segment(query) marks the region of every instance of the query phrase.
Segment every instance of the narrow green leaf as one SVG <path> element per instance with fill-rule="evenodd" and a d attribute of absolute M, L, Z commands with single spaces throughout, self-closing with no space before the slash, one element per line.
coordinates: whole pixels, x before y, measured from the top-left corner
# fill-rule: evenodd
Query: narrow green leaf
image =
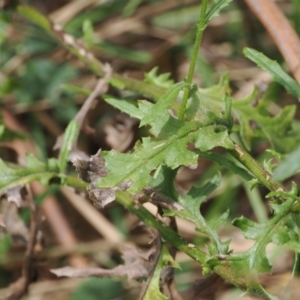
<path fill-rule="evenodd" d="M 28 139 L 28 136 L 24 134 L 10 129 L 5 126 L 6 125 L 1 124 L 0 127 L 0 140 L 1 142 L 6 141 L 12 141 L 16 139 L 19 139 L 24 140 Z"/>
<path fill-rule="evenodd" d="M 59 159 L 59 169 L 61 173 L 63 173 L 66 167 L 69 155 L 72 149 L 73 143 L 77 137 L 78 135 L 79 127 L 77 121 L 73 119 L 69 124 L 65 132 L 63 144 L 60 151 L 58 161 Z"/>
<path fill-rule="evenodd" d="M 84 20 L 82 28 L 83 32 L 83 36 L 85 43 L 85 44 L 89 50 L 93 45 L 94 41 L 94 31 L 93 26 L 91 20 L 87 19 L 85 20 Z"/>
<path fill-rule="evenodd" d="M 154 179 L 154 176 L 151 178 L 150 185 L 151 186 L 165 195 L 171 198 L 175 201 L 176 201 L 178 197 L 178 193 L 176 191 L 174 184 L 178 169 L 172 169 L 164 165 L 163 164 L 159 170 L 158 174 Z"/>
<path fill-rule="evenodd" d="M 2 123 L 0 126 L 0 138 L 2 141 L 2 136 L 5 130 L 5 127 Z"/>
<path fill-rule="evenodd" d="M 277 181 L 282 181 L 288 178 L 293 175 L 300 170 L 300 147 L 296 149 L 288 155 L 287 159 L 280 164 L 274 171 L 273 175 L 273 179 Z"/>
<path fill-rule="evenodd" d="M 249 181 L 253 179 L 253 177 L 246 169 L 242 168 L 234 161 L 229 158 L 226 157 L 226 156 L 208 152 L 200 152 L 199 150 L 199 157 L 207 158 L 216 162 L 221 166 L 223 166 L 228 169 L 232 171 L 234 173 L 239 175 L 247 181 Z"/>
<path fill-rule="evenodd" d="M 122 13 L 123 17 L 125 17 L 127 18 L 131 16 L 136 10 L 140 5 L 141 4 L 143 0 L 129 0 L 125 6 Z"/>
<path fill-rule="evenodd" d="M 141 50 L 134 50 L 131 48 L 124 47 L 117 44 L 104 40 L 100 40 L 102 41 L 95 42 L 94 45 L 95 47 L 99 48 L 104 52 L 111 57 L 123 58 L 124 59 L 137 63 L 144 64 L 148 63 L 152 60 L 152 56 L 149 52 Z"/>
<path fill-rule="evenodd" d="M 176 84 L 167 91 L 158 101 L 155 105 L 153 105 L 150 111 L 147 115 L 145 115 L 141 122 L 140 126 L 144 126 L 150 123 L 155 121 L 167 108 L 169 108 L 172 102 L 178 95 L 181 90 L 185 87 L 189 86 L 189 84 L 184 82 L 181 82 Z"/>
<path fill-rule="evenodd" d="M 276 61 L 270 59 L 263 54 L 253 49 L 249 48 L 245 48 L 243 52 L 245 56 L 254 62 L 260 67 L 267 72 L 273 76 L 274 80 L 284 86 L 288 93 L 289 93 L 300 99 L 300 87 L 298 83 L 284 71 Z"/>
<path fill-rule="evenodd" d="M 7 190 L 21 185 L 22 186 L 31 182 L 31 181 L 38 180 L 42 183 L 45 184 L 53 177 L 57 175 L 57 168 L 50 168 L 49 165 L 38 160 L 31 154 L 26 156 L 26 167 L 22 168 L 9 168 L 0 158 L 0 193 L 5 193 Z"/>
<path fill-rule="evenodd" d="M 10 249 L 13 244 L 12 239 L 11 241 L 11 236 L 8 234 L 4 234 L 4 232 L 1 236 L 0 241 L 0 265 L 3 265 L 3 261 L 8 253 Z"/>
<path fill-rule="evenodd" d="M 205 25 L 206 24 L 208 24 L 210 20 L 214 17 L 219 15 L 220 11 L 224 8 L 229 5 L 229 3 L 233 0 L 214 0 L 213 4 L 210 6 L 206 13 Z"/>
<path fill-rule="evenodd" d="M 161 274 L 164 268 L 165 267 L 171 263 L 175 262 L 174 261 L 168 250 L 167 246 L 164 244 L 161 249 L 161 254 L 160 252 L 159 257 L 153 273 L 150 279 L 148 280 L 150 281 L 147 287 L 147 289 L 144 295 L 143 296 L 143 300 L 154 300 L 152 299 L 161 300 L 168 300 L 169 298 L 162 294 L 160 290 L 160 282 Z"/>
<path fill-rule="evenodd" d="M 43 15 L 36 10 L 30 7 L 22 5 L 19 5 L 17 8 L 18 11 L 21 15 L 34 22 L 49 32 L 51 31 L 51 24 L 49 20 Z"/>
<path fill-rule="evenodd" d="M 120 99 L 104 97 L 104 101 L 123 112 L 128 114 L 129 115 L 134 118 L 141 119 L 143 118 L 145 114 L 136 106 L 136 101 L 124 99 Z"/>

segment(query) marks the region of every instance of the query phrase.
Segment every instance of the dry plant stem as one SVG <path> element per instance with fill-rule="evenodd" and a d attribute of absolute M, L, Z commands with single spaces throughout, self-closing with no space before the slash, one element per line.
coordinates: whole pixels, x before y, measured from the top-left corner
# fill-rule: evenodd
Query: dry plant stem
<path fill-rule="evenodd" d="M 91 108 L 96 98 L 101 94 L 105 93 L 107 89 L 107 82 L 111 76 L 112 74 L 112 69 L 110 65 L 106 63 L 103 67 L 103 68 L 106 72 L 104 77 L 103 79 L 99 79 L 95 88 L 88 98 L 86 100 L 77 114 L 76 113 L 75 119 L 79 125 L 79 129 L 81 129 L 83 125 L 84 119 L 85 119 L 88 112 Z"/>
<path fill-rule="evenodd" d="M 61 187 L 61 191 L 66 198 L 87 221 L 110 243 L 114 244 L 118 244 L 123 241 L 123 237 L 121 233 L 117 230 L 115 226 L 108 221 L 102 214 L 93 207 L 90 203 L 74 192 L 72 188 L 66 187 Z"/>
<path fill-rule="evenodd" d="M 280 51 L 288 65 L 296 80 L 300 83 L 300 42 L 299 38 L 297 34 L 285 16 L 282 12 L 278 7 L 274 1 L 270 0 L 244 0 L 253 12 L 263 24 L 266 28 L 273 39 L 276 45 Z"/>
<path fill-rule="evenodd" d="M 34 248 L 36 243 L 37 229 L 37 210 L 36 206 L 32 197 L 30 196 L 28 200 L 29 202 L 29 207 L 31 215 L 30 223 L 29 238 L 28 244 L 24 256 L 23 261 L 22 274 L 21 276 L 14 285 L 15 288 L 10 296 L 7 297 L 7 300 L 17 300 L 21 298 L 27 291 L 29 285 L 32 279 L 33 260 L 34 254 Z"/>
<path fill-rule="evenodd" d="M 76 239 L 59 206 L 55 198 L 53 197 L 49 197 L 45 199 L 41 207 L 43 211 L 47 214 L 48 221 L 50 226 L 58 240 L 62 242 L 62 245 L 69 247 L 74 247 L 77 243 Z M 20 158 L 24 161 L 26 153 L 35 153 L 35 147 L 33 143 L 29 141 L 15 140 L 11 142 L 12 147 L 17 151 Z M 2 111 L 3 119 L 3 123 L 9 128 L 19 132 L 24 132 L 24 130 L 13 115 L 7 110 L 3 109 Z M 87 265 L 85 258 L 83 256 L 75 255 L 71 255 L 70 258 L 70 264 L 75 267 L 81 267 Z M 36 182 L 31 182 L 31 188 L 37 192 L 33 195 L 44 192 L 44 187 Z M 56 226 L 61 223 L 60 227 Z"/>
<path fill-rule="evenodd" d="M 111 76 L 112 74 L 112 69 L 110 65 L 109 64 L 105 64 L 102 69 L 106 72 L 104 78 L 98 80 L 96 86 L 92 92 L 86 100 L 74 118 L 78 125 L 78 130 L 77 135 L 72 144 L 71 148 L 75 150 L 77 147 L 77 142 L 79 133 L 82 128 L 84 121 L 96 98 L 101 94 L 105 93 L 107 90 L 107 82 Z M 57 138 L 55 146 L 53 148 L 57 150 L 57 149 L 61 148 L 64 139 L 65 133 L 63 133 Z"/>
<path fill-rule="evenodd" d="M 157 248 L 155 252 L 155 256 L 152 260 L 153 264 L 153 268 L 150 273 L 146 282 L 142 288 L 142 290 L 139 297 L 139 300 L 143 300 L 151 282 L 152 278 L 153 277 L 155 273 L 159 276 L 160 272 L 160 270 L 157 270 L 157 263 L 158 265 L 160 260 L 160 265 L 164 264 L 162 263 L 163 255 L 162 249 L 163 245 L 161 241 L 161 239 L 158 233 L 155 233 L 158 235 L 157 240 Z M 164 251 L 169 251 L 166 249 L 164 249 Z M 166 247 L 165 244 L 164 247 Z"/>
<path fill-rule="evenodd" d="M 67 49 L 78 58 L 95 74 L 101 77 L 103 77 L 106 73 L 103 63 L 98 60 L 92 53 L 85 48 L 81 41 L 77 40 L 72 36 L 65 33 L 59 25 L 52 24 L 48 19 L 48 21 L 50 24 L 50 32 L 48 29 L 48 32 L 58 38 Z M 164 92 L 164 89 L 153 85 L 148 84 L 138 80 L 131 78 L 125 77 L 115 73 L 114 72 L 111 76 L 110 84 L 116 84 L 119 86 L 148 96 L 157 101 Z"/>
<path fill-rule="evenodd" d="M 134 243 L 134 239 L 131 243 L 122 241 L 117 244 L 108 240 L 103 238 L 104 239 L 100 239 L 90 242 L 86 242 L 78 243 L 71 247 L 66 247 L 59 245 L 57 245 L 51 248 L 43 249 L 38 252 L 38 257 L 46 257 L 50 259 L 54 259 L 56 260 L 71 255 L 75 253 L 80 253 L 83 255 L 92 256 L 102 251 L 109 253 L 113 251 L 117 251 L 121 252 L 124 247 L 124 245 L 133 247 Z M 17 269 L 22 263 L 24 256 L 22 253 L 17 253 L 15 254 L 11 254 L 3 259 L 2 265 L 5 267 L 8 266 L 12 269 Z M 105 258 L 102 259 L 107 262 Z"/>
<path fill-rule="evenodd" d="M 198 249 L 194 247 L 189 247 L 187 242 L 168 226 L 163 223 L 157 219 L 148 210 L 138 203 L 135 203 L 131 196 L 127 192 L 123 192 L 117 191 L 116 194 L 116 201 L 118 202 L 131 212 L 134 214 L 148 226 L 157 229 L 161 236 L 166 240 L 171 242 L 173 246 L 182 251 L 193 258 L 200 263 L 205 261 L 207 257 L 205 253 Z"/>
<path fill-rule="evenodd" d="M 48 196 L 43 202 L 41 208 L 44 215 L 46 216 L 47 222 L 49 222 L 57 240 L 60 244 L 67 248 L 69 247 L 73 247 L 78 243 L 74 235 L 70 226 L 62 212 L 56 200 L 53 196 Z M 69 264 L 77 268 L 83 268 L 87 266 L 87 262 L 84 256 L 78 254 L 74 254 L 69 257 Z M 31 183 L 32 192 L 36 195 L 43 193 L 44 187 L 38 182 L 35 181 Z"/>

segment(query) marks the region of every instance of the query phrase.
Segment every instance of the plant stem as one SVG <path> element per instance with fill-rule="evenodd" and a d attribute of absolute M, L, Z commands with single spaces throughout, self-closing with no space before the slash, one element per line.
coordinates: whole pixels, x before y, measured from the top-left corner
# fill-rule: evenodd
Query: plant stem
<path fill-rule="evenodd" d="M 136 216 L 143 222 L 148 226 L 157 229 L 160 234 L 164 240 L 170 243 L 175 247 L 185 253 L 203 266 L 208 258 L 207 254 L 202 251 L 193 245 L 189 245 L 187 242 L 168 226 L 161 222 L 139 203 L 135 202 L 133 198 L 126 192 L 116 191 L 116 201 L 118 202 Z M 263 289 L 259 284 L 248 286 L 248 282 L 242 277 L 235 276 L 234 272 L 226 261 L 222 264 L 218 264 L 213 267 L 213 271 L 237 287 L 245 291 L 249 292 L 249 294 L 259 296 L 264 299 L 278 299 L 276 298 L 272 298 L 266 293 L 264 293 Z"/>
<path fill-rule="evenodd" d="M 249 183 L 245 181 L 244 180 L 243 186 L 253 211 L 256 218 L 259 223 L 263 223 L 268 221 L 268 216 L 267 211 L 261 196 L 259 192 L 258 187 L 253 187 L 251 190 L 251 187 Z"/>
<path fill-rule="evenodd" d="M 105 75 L 104 64 L 94 56 L 94 54 L 87 49 L 81 41 L 76 39 L 72 36 L 68 34 L 58 25 L 53 23 L 45 16 L 32 8 L 28 6 L 18 5 L 18 12 L 25 17 L 31 21 L 38 25 L 44 29 L 52 36 L 59 40 L 62 44 L 67 49 L 80 60 L 96 75 L 101 77 Z M 120 74 L 113 73 L 111 77 L 110 84 L 116 86 L 120 89 L 125 88 L 149 97 L 155 101 L 157 101 L 166 91 L 166 89 L 131 78 L 119 75 Z"/>
<path fill-rule="evenodd" d="M 53 29 L 56 26 L 52 26 L 52 30 L 51 34 L 60 40 L 65 48 L 66 48 L 74 55 L 80 60 L 95 74 L 101 77 L 105 76 L 104 64 L 100 61 L 90 52 L 80 42 L 71 37 L 77 42 L 71 45 L 67 43 L 68 39 L 66 39 L 67 34 L 59 34 L 59 31 Z M 120 74 L 113 73 L 109 82 L 111 85 L 117 86 L 121 89 L 126 88 L 129 90 L 145 95 L 151 98 L 156 101 L 164 94 L 166 90 L 157 86 L 151 85 L 142 81 L 135 79 L 119 75 Z"/>
<path fill-rule="evenodd" d="M 157 229 L 163 238 L 177 248 L 191 257 L 199 263 L 204 264 L 205 260 L 207 259 L 207 255 L 202 251 L 196 247 L 189 247 L 188 243 L 174 231 L 171 228 L 160 221 L 148 211 L 148 210 L 138 203 L 135 203 L 132 197 L 126 192 L 122 192 L 118 191 L 116 194 L 116 201 L 118 202 L 139 218 L 143 222 L 148 226 Z"/>
<path fill-rule="evenodd" d="M 90 185 L 87 183 L 82 181 L 78 178 L 77 177 L 68 175 L 68 176 L 65 177 L 65 182 L 67 186 L 73 187 L 79 189 L 84 189 L 82 190 L 88 189 L 86 188 Z"/>
<path fill-rule="evenodd" d="M 206 26 L 205 21 L 206 12 L 207 4 L 208 0 L 202 0 L 202 1 L 199 20 L 197 26 L 197 31 L 196 38 L 193 49 L 192 56 L 190 62 L 188 73 L 186 80 L 187 83 L 192 83 L 192 80 L 197 60 L 199 50 L 203 35 L 204 30 Z M 189 97 L 190 91 L 190 86 L 187 86 L 184 90 L 183 100 L 182 101 L 179 114 L 179 119 L 183 119 L 184 114 L 185 112 L 187 101 Z"/>
<path fill-rule="evenodd" d="M 266 187 L 271 191 L 281 191 L 283 192 L 287 190 L 279 183 L 271 179 L 271 174 L 264 169 L 254 158 L 245 151 L 238 145 L 234 143 L 234 149 L 229 151 L 236 159 L 244 165 L 247 169 L 251 171 L 256 178 Z"/>

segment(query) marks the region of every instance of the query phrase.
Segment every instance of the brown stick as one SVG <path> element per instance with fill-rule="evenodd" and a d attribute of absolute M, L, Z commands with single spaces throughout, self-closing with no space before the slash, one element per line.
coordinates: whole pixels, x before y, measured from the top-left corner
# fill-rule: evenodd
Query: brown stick
<path fill-rule="evenodd" d="M 7 297 L 7 300 L 17 300 L 21 298 L 27 291 L 29 285 L 32 279 L 32 274 L 34 254 L 34 248 L 36 243 L 37 231 L 38 230 L 37 225 L 37 208 L 32 197 L 31 194 L 28 198 L 30 211 L 31 212 L 30 229 L 29 239 L 25 254 L 23 260 L 22 273 L 21 277 L 13 284 L 13 290 L 12 294 Z"/>
<path fill-rule="evenodd" d="M 300 83 L 300 42 L 299 38 L 297 34 L 285 16 L 281 11 L 274 1 L 270 0 L 245 0 L 245 1 L 252 11 L 258 18 L 263 24 L 273 39 L 276 45 L 280 51 L 294 76 L 296 80 Z"/>

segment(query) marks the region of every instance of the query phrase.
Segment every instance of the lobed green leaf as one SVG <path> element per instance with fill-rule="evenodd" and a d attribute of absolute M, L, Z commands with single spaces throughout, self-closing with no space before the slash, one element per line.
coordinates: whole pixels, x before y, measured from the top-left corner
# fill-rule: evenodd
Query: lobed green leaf
<path fill-rule="evenodd" d="M 155 67 L 148 72 L 144 74 L 145 78 L 144 81 L 148 83 L 153 84 L 160 87 L 165 88 L 170 88 L 174 85 L 174 81 L 170 79 L 169 80 L 170 74 L 171 73 L 165 73 L 158 75 L 157 76 L 158 68 L 159 67 Z"/>
<path fill-rule="evenodd" d="M 162 113 L 168 108 L 169 108 L 172 102 L 178 95 L 181 90 L 185 87 L 189 86 L 189 84 L 184 82 L 181 82 L 176 84 L 172 87 L 160 98 L 156 104 L 152 106 L 149 112 L 145 115 L 141 121 L 140 126 L 144 126 L 153 122 L 158 118 L 159 118 Z"/>
<path fill-rule="evenodd" d="M 276 215 L 268 222 L 260 224 L 254 222 L 244 217 L 233 220 L 233 225 L 241 229 L 246 239 L 252 239 L 256 241 L 253 247 L 243 254 L 240 258 L 245 264 L 244 269 L 248 268 L 248 271 L 265 272 L 271 272 L 271 267 L 266 256 L 266 246 L 272 242 L 278 245 L 282 245 L 285 244 L 291 240 L 291 235 L 286 226 L 286 222 L 289 222 L 289 215 L 291 207 L 294 202 L 294 198 L 290 198 L 279 206 L 278 204 Z M 233 259 L 234 261 L 238 260 L 238 256 Z"/>
<path fill-rule="evenodd" d="M 11 168 L 6 165 L 3 160 L 0 159 L 0 179 L 1 177 L 0 185 L 0 193 L 5 193 L 9 189 L 13 188 L 17 186 L 22 186 L 32 181 L 37 180 L 43 184 L 47 184 L 52 177 L 57 176 L 58 168 L 57 163 L 54 167 L 53 162 L 51 169 L 48 164 L 40 161 L 35 157 L 31 154 L 26 155 L 26 168 Z"/>

